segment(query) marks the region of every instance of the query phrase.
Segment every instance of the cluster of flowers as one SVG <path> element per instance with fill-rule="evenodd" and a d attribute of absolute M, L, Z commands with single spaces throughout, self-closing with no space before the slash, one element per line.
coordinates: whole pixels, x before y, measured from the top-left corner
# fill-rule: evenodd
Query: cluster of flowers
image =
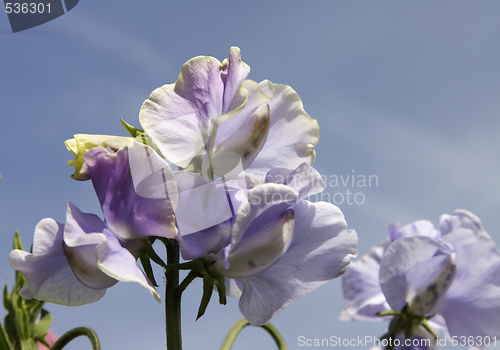
<path fill-rule="evenodd" d="M 322 177 L 312 166 L 319 135 L 318 123 L 305 113 L 299 96 L 289 86 L 274 84 L 266 80 L 259 83 L 247 79 L 251 68 L 241 61 L 239 48 L 233 47 L 222 63 L 212 57 L 195 57 L 184 64 L 176 83 L 157 88 L 143 104 L 139 117 L 143 130 L 126 125 L 132 137 L 77 135 L 65 144 L 74 155 L 75 179 L 92 182 L 103 212 L 104 220 L 94 214 L 82 213 L 73 203 L 68 204 L 65 225 L 47 217 L 36 226 L 32 253 L 14 249 L 10 256 L 11 266 L 25 276 L 27 284 L 20 292 L 25 299 L 34 298 L 66 305 L 80 305 L 97 301 L 118 281 L 136 282 L 147 288 L 159 302 L 154 280 L 143 263 L 153 257 L 151 243 L 156 239 L 177 241 L 185 263 L 177 267 L 196 270 L 197 277 L 204 277 L 205 289 L 217 289 L 222 296 L 240 297 L 240 311 L 252 325 L 263 325 L 281 310 L 330 280 L 343 275 L 343 287 L 346 303 L 341 318 L 347 320 L 390 320 L 389 330 L 381 339 L 436 339 L 436 331 L 451 337 L 500 337 L 500 256 L 495 245 L 476 216 L 462 209 L 441 217 L 438 230 L 425 220 L 405 226 L 390 225 L 388 238 L 346 269 L 357 253 L 357 234 L 349 229 L 339 208 L 329 202 L 307 202 L 306 197 L 322 192 L 325 187 Z M 421 347 L 387 346 L 387 348 L 428 349 L 436 345 Z M 139 258 L 145 271 L 136 264 Z"/>
<path fill-rule="evenodd" d="M 195 57 L 184 64 L 176 83 L 157 88 L 143 104 L 139 117 L 143 130 L 128 127 L 133 137 L 77 135 L 65 144 L 76 157 L 70 164 L 76 168 L 73 178 L 92 182 L 103 212 L 104 220 L 97 215 L 81 212 L 73 203 L 68 203 L 65 225 L 50 218 L 44 219 L 36 226 L 32 253 L 14 249 L 10 256 L 11 266 L 25 276 L 27 284 L 20 292 L 25 299 L 34 298 L 65 305 L 80 305 L 97 301 L 118 281 L 136 282 L 147 288 L 156 299 L 161 300 L 151 279 L 137 264 L 138 259 L 147 256 L 151 238 L 177 240 L 184 260 L 198 262 L 220 291 L 224 289 L 228 296 L 240 297 L 240 311 L 252 325 L 263 325 L 282 309 L 326 282 L 343 274 L 357 251 L 357 234 L 348 228 L 341 211 L 331 203 L 306 201 L 306 197 L 322 191 L 325 186 L 318 172 L 311 166 L 315 157 L 314 146 L 318 143 L 319 129 L 317 122 L 305 113 L 299 96 L 289 86 L 274 84 L 266 80 L 259 83 L 246 79 L 251 69 L 241 60 L 239 48 L 231 47 L 228 58 L 221 62 L 210 56 Z M 177 166 L 179 170 L 173 171 L 170 164 Z"/>
<path fill-rule="evenodd" d="M 439 345 L 436 341 L 438 332 L 451 340 L 451 344 L 480 348 L 500 338 L 500 256 L 493 241 L 484 229 L 478 217 L 465 210 L 457 210 L 451 215 L 442 215 L 437 230 L 430 221 L 417 221 L 406 226 L 389 225 L 389 238 L 372 248 L 371 252 L 353 263 L 342 278 L 345 306 L 340 318 L 344 320 L 390 320 L 389 330 L 381 339 L 392 340 L 386 348 L 403 349 L 432 349 Z"/>

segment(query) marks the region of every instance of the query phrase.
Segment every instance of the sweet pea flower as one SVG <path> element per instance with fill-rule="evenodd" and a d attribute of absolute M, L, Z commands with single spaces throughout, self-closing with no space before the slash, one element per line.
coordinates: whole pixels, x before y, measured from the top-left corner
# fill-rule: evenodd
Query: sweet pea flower
<path fill-rule="evenodd" d="M 239 307 L 242 313 L 250 324 L 258 326 L 266 323 L 281 310 L 317 288 L 326 282 L 343 274 L 352 257 L 357 254 L 357 233 L 348 229 L 341 210 L 332 204 L 324 202 L 311 203 L 303 198 L 321 191 L 325 186 L 319 174 L 308 164 L 304 163 L 295 170 L 275 169 L 268 173 L 264 182 L 256 185 L 239 194 L 232 194 L 231 198 L 235 202 L 235 216 L 209 229 L 183 236 L 181 230 L 179 239 L 183 256 L 193 258 L 198 254 L 203 261 L 207 272 L 213 277 L 225 279 L 226 295 L 240 297 Z M 197 239 L 205 236 L 209 234 L 210 249 L 206 249 L 207 240 Z M 237 202 L 242 193 L 244 197 Z M 183 203 L 179 200 L 180 208 Z"/>
<path fill-rule="evenodd" d="M 158 293 L 136 263 L 137 256 L 141 249 L 141 242 L 137 240 L 133 241 L 127 241 L 116 235 L 105 222 L 95 215 L 83 213 L 70 202 L 67 212 L 65 225 L 59 224 L 54 219 L 46 218 L 39 222 L 35 230 L 33 249 L 33 254 L 20 250 L 13 250 L 10 254 L 9 260 L 12 267 L 24 275 L 27 283 L 20 291 L 20 295 L 27 300 L 33 298 L 59 304 L 73 306 L 91 303 L 100 299 L 105 293 L 106 289 L 120 281 L 137 282 L 149 290 L 156 300 L 160 300 Z"/>
<path fill-rule="evenodd" d="M 391 325 L 386 336 L 404 333 L 407 338 L 411 336 L 433 339 L 435 332 L 440 331 L 448 336 L 481 338 L 499 336 L 500 312 L 500 256 L 494 243 L 484 229 L 478 217 L 465 210 L 457 210 L 451 215 L 441 215 L 438 230 L 429 221 L 420 221 L 401 227 L 394 225 L 389 227 L 389 239 L 374 247 L 371 252 L 352 264 L 343 277 L 343 286 L 345 301 L 345 306 L 340 319 L 349 320 L 382 320 L 392 317 Z"/>
<path fill-rule="evenodd" d="M 134 140 L 130 137 L 123 137 L 107 135 L 76 134 L 73 139 L 65 141 L 66 148 L 75 155 L 74 159 L 68 161 L 68 165 L 75 167 L 75 172 L 71 177 L 76 180 L 84 181 L 89 179 L 88 169 L 84 160 L 84 154 L 89 150 L 95 147 L 102 147 L 112 151 L 116 151 L 130 144 Z"/>
<path fill-rule="evenodd" d="M 246 79 L 250 71 L 250 67 L 241 60 L 239 47 L 231 47 L 228 58 L 221 63 L 215 57 L 200 56 L 187 61 L 182 68 L 177 81 L 173 84 L 165 85 L 153 91 L 148 100 L 142 106 L 139 117 L 141 125 L 162 153 L 168 160 L 182 168 L 190 167 L 208 178 L 225 176 L 230 173 L 240 172 L 244 169 L 262 177 L 270 170 L 278 167 L 295 168 L 304 162 L 311 165 L 316 157 L 312 148 L 318 143 L 319 128 L 317 122 L 306 114 L 299 97 L 293 89 L 286 85 L 274 84 L 267 80 L 259 83 Z"/>
<path fill-rule="evenodd" d="M 68 204 L 65 226 L 49 218 L 40 221 L 35 231 L 33 254 L 18 250 L 11 252 L 10 261 L 13 268 L 19 271 L 26 277 L 27 285 L 21 291 L 21 295 L 27 299 L 35 298 L 65 305 L 81 305 L 96 301 L 102 297 L 107 289 L 120 281 L 138 282 L 150 291 L 159 302 L 159 296 L 149 280 L 135 263 L 145 246 L 144 238 L 151 236 L 174 238 L 176 233 L 174 213 L 177 193 L 174 176 L 168 165 L 149 146 L 134 141 L 116 150 L 94 146 L 83 155 L 89 178 L 92 182 L 104 213 L 104 221 L 95 215 L 83 213 L 71 203 Z"/>

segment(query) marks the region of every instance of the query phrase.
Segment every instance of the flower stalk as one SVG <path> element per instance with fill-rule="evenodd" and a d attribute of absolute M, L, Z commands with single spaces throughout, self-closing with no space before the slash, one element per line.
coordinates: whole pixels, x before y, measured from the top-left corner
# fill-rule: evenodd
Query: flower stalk
<path fill-rule="evenodd" d="M 165 272 L 166 281 L 165 296 L 166 335 L 167 349 L 170 350 L 182 350 L 181 319 L 181 292 L 179 288 L 179 270 L 175 269 L 167 268 Z M 167 267 L 173 265 L 178 265 L 180 258 L 179 246 L 177 241 L 173 240 L 164 240 L 167 252 Z"/>
<path fill-rule="evenodd" d="M 85 327 L 77 327 L 67 332 L 57 340 L 55 344 L 51 348 L 51 350 L 60 350 L 64 348 L 69 342 L 76 338 L 80 336 L 85 336 L 90 340 L 93 350 L 101 350 L 100 342 L 96 333 L 92 329 Z"/>
<path fill-rule="evenodd" d="M 220 350 L 230 350 L 232 347 L 234 342 L 241 331 L 245 327 L 250 325 L 248 321 L 244 318 L 236 322 L 230 330 L 225 338 Z M 269 323 L 264 324 L 261 328 L 265 329 L 271 336 L 275 342 L 279 350 L 286 350 L 287 348 L 284 340 L 281 335 L 275 327 Z"/>

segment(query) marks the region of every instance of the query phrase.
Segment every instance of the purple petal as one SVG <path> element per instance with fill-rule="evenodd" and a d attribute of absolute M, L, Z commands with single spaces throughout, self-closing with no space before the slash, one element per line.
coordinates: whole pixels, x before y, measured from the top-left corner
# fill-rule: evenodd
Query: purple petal
<path fill-rule="evenodd" d="M 319 193 L 325 189 L 325 184 L 320 174 L 312 167 L 306 163 L 303 163 L 294 170 L 292 170 L 281 168 L 277 168 L 273 169 L 266 174 L 265 183 L 271 183 L 284 184 L 289 186 L 297 192 L 299 193 L 299 199 L 303 199 L 309 196 Z"/>
<path fill-rule="evenodd" d="M 179 234 L 177 238 L 179 242 L 180 247 L 183 259 L 190 260 L 206 256 L 212 252 L 217 252 L 224 248 L 228 243 L 231 230 L 231 220 L 226 221 L 218 224 L 206 229 L 182 236 Z"/>
<path fill-rule="evenodd" d="M 206 181 L 201 175 L 185 172 L 177 172 L 176 176 L 178 187 L 178 205 L 175 214 L 180 235 L 183 236 L 196 232 L 201 231 L 231 219 L 239 206 L 239 202 L 234 197 L 235 193 L 227 194 L 226 189 L 232 181 L 225 182 L 221 179 L 214 181 Z"/>
<path fill-rule="evenodd" d="M 374 320 L 381 321 L 385 319 L 376 315 L 378 312 L 385 311 L 390 309 L 379 283 L 379 277 L 380 263 L 385 252 L 391 241 L 387 239 L 381 243 L 373 247 L 369 254 L 363 256 L 358 260 L 350 264 L 342 278 L 343 293 L 345 300 L 345 305 L 340 316 L 341 320 Z"/>
<path fill-rule="evenodd" d="M 227 181 L 220 179 L 213 181 L 207 181 L 200 175 L 187 172 L 178 172 L 175 174 L 179 192 L 179 203 L 175 212 L 177 223 L 179 229 L 177 239 L 180 244 L 181 252 L 184 259 L 193 259 L 205 256 L 211 252 L 217 252 L 227 245 L 233 222 L 233 217 L 241 205 L 240 197 L 245 197 L 247 191 L 245 179 L 236 178 Z"/>
<path fill-rule="evenodd" d="M 455 279 L 448 291 L 440 300 L 436 308 L 436 312 L 440 313 L 446 321 L 449 332 L 452 336 L 472 336 L 476 337 L 495 336 L 500 336 L 500 330 L 498 326 L 500 322 L 500 256 L 493 241 L 482 235 L 478 236 L 474 230 L 460 229 L 442 236 L 443 241 L 452 244 L 456 250 L 458 265 Z"/>
<path fill-rule="evenodd" d="M 222 114 L 222 108 L 224 92 L 224 81 L 229 82 L 231 92 L 238 78 L 231 75 L 235 73 L 240 76 L 238 68 L 228 67 L 229 71 L 221 71 L 222 65 L 216 58 L 205 56 L 199 56 L 188 61 L 183 65 L 176 84 L 165 85 L 153 91 L 148 100 L 144 102 L 139 116 L 140 122 L 146 132 L 153 140 L 163 154 L 173 163 L 185 168 L 195 156 L 204 154 L 204 146 L 209 138 L 211 123 Z M 234 66 L 234 49 L 229 65 Z"/>
<path fill-rule="evenodd" d="M 231 246 L 226 259 L 225 252 L 222 252 L 221 257 L 211 266 L 222 275 L 226 277 L 238 279 L 257 274 L 272 265 L 283 256 L 289 247 L 293 237 L 294 217 L 294 212 L 290 209 L 285 212 L 273 221 L 251 235 L 244 234 L 240 240 L 235 245 Z"/>
<path fill-rule="evenodd" d="M 118 281 L 104 273 L 99 269 L 96 254 L 96 250 L 99 245 L 105 244 L 108 238 L 103 232 L 106 231 L 105 225 L 96 215 L 83 213 L 75 206 L 70 202 L 68 206 L 64 231 L 64 235 L 63 250 L 67 260 L 74 274 L 80 282 L 90 288 L 99 289 L 104 289 L 113 286 Z"/>
<path fill-rule="evenodd" d="M 343 274 L 352 257 L 357 254 L 357 236 L 355 232 L 348 230 L 343 215 L 339 209 L 332 204 L 323 202 L 313 203 L 301 201 L 294 206 L 295 216 L 295 224 L 292 242 L 283 257 L 267 269 L 255 275 L 240 280 L 244 285 L 243 291 L 240 301 L 240 309 L 242 313 L 252 325 L 261 325 L 267 322 L 282 309 L 314 290 L 326 282 Z"/>
<path fill-rule="evenodd" d="M 36 225 L 33 247 L 33 254 L 18 250 L 12 251 L 9 258 L 12 267 L 22 273 L 26 277 L 27 285 L 21 289 L 20 293 L 23 298 L 28 299 L 36 298 L 37 299 L 64 305 L 72 306 L 88 304 L 99 300 L 105 293 L 106 289 L 97 289 L 89 288 L 81 283 L 75 276 L 66 259 L 63 249 L 63 233 L 64 225 L 59 224 L 52 219 L 44 219 Z"/>
<path fill-rule="evenodd" d="M 453 264 L 454 255 L 450 246 L 438 242 L 428 236 L 406 236 L 398 239 L 389 246 L 382 260 L 380 268 L 380 286 L 392 310 L 399 311 L 408 303 L 414 302 L 420 307 L 418 300 L 419 296 L 427 301 L 427 294 L 421 295 L 422 289 L 432 294 L 432 285 L 439 298 L 449 286 L 449 282 L 455 270 L 450 268 Z M 431 310 L 437 301 L 433 299 L 426 312 Z"/>
<path fill-rule="evenodd" d="M 277 217 L 283 213 L 297 201 L 298 193 L 291 188 L 285 185 L 268 183 L 254 187 L 247 192 L 247 196 L 241 205 L 236 217 L 236 221 L 233 228 L 231 245 L 235 246 L 244 234 L 250 235 L 274 220 Z"/>
<path fill-rule="evenodd" d="M 102 227 L 102 231 L 94 232 L 84 230 L 96 226 L 96 215 L 83 213 L 69 202 L 67 214 L 67 222 L 64 233 L 65 240 L 64 251 L 70 265 L 77 278 L 84 284 L 92 288 L 107 288 L 115 284 L 119 281 L 130 282 L 137 282 L 149 290 L 154 297 L 160 302 L 159 296 L 151 283 L 137 265 L 135 256 L 131 252 L 124 248 L 115 234 L 106 227 Z"/>
<path fill-rule="evenodd" d="M 175 180 L 168 167 L 158 168 L 157 164 L 161 161 L 151 148 L 136 144 L 131 149 L 123 148 L 115 154 L 101 148 L 95 148 L 85 154 L 85 159 L 89 169 L 91 179 L 98 197 L 108 225 L 120 236 L 127 239 L 141 238 L 147 236 L 175 237 L 175 220 L 173 214 L 173 205 L 175 205 L 177 195 L 174 184 Z M 148 165 L 141 168 L 151 172 L 150 176 L 144 178 L 144 170 L 131 170 L 131 165 L 135 163 L 134 169 L 140 167 L 136 165 L 145 162 L 148 158 L 142 157 L 142 161 L 137 159 L 142 156 L 136 147 L 143 147 L 148 150 L 149 158 L 153 166 L 152 170 Z M 139 195 L 137 191 L 142 195 L 146 195 L 150 198 Z M 138 178 L 134 180 L 134 173 Z"/>
<path fill-rule="evenodd" d="M 228 111 L 236 91 L 240 85 L 247 77 L 250 72 L 250 67 L 241 60 L 240 49 L 237 47 L 231 47 L 229 53 L 229 57 L 222 62 L 221 73 L 221 77 L 224 84 L 223 106 L 222 113 L 227 113 Z"/>
<path fill-rule="evenodd" d="M 440 217 L 439 224 L 440 231 L 442 236 L 459 229 L 468 229 L 472 231 L 477 234 L 482 234 L 489 237 L 485 231 L 481 222 L 479 218 L 470 212 L 465 210 L 459 210 L 461 209 L 453 211 L 455 212 L 451 215 L 445 214 Z"/>
<path fill-rule="evenodd" d="M 203 161 L 203 173 L 206 174 L 208 170 L 212 173 L 218 176 L 227 176 L 230 174 L 237 175 L 250 166 L 250 165 L 264 145 L 269 131 L 269 105 L 262 105 L 252 114 L 247 118 L 241 127 L 223 141 L 218 143 L 216 148 L 211 149 L 210 153 L 206 155 Z M 217 129 L 216 138 L 219 134 Z"/>
<path fill-rule="evenodd" d="M 401 237 L 409 236 L 422 235 L 430 237 L 436 239 L 439 237 L 439 232 L 436 230 L 431 222 L 424 220 L 420 220 L 404 226 L 399 226 L 399 224 L 395 224 L 389 225 L 388 229 L 390 238 L 392 242 Z"/>
<path fill-rule="evenodd" d="M 99 269 L 111 277 L 119 281 L 126 282 L 136 282 L 148 289 L 158 302 L 160 302 L 160 297 L 152 284 L 139 267 L 137 266 L 136 259 L 127 249 L 123 248 L 117 238 L 105 230 L 106 241 L 98 246 L 95 252 Z"/>

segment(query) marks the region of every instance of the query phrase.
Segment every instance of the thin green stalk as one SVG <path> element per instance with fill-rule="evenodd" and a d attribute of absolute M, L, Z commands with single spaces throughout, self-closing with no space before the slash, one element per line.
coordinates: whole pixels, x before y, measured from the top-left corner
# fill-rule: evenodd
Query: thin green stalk
<path fill-rule="evenodd" d="M 85 327 L 77 327 L 67 332 L 61 336 L 51 348 L 51 350 L 60 350 L 64 348 L 69 342 L 76 338 L 80 336 L 86 336 L 90 341 L 92 345 L 92 350 L 99 350 L 101 349 L 99 340 L 96 333 L 92 329 Z"/>
<path fill-rule="evenodd" d="M 250 325 L 247 320 L 243 318 L 234 324 L 228 333 L 220 349 L 221 350 L 230 350 L 235 340 L 239 334 L 246 326 Z M 281 335 L 276 328 L 269 323 L 268 323 L 260 327 L 267 331 L 272 337 L 278 347 L 279 350 L 288 350 L 284 340 Z"/>
<path fill-rule="evenodd" d="M 165 272 L 166 281 L 165 296 L 166 335 L 167 350 L 182 350 L 181 319 L 181 293 L 179 289 L 179 269 L 169 269 L 167 268 Z M 180 256 L 178 242 L 174 240 L 170 240 L 166 243 L 167 253 L 167 266 L 175 264 L 179 264 Z"/>

